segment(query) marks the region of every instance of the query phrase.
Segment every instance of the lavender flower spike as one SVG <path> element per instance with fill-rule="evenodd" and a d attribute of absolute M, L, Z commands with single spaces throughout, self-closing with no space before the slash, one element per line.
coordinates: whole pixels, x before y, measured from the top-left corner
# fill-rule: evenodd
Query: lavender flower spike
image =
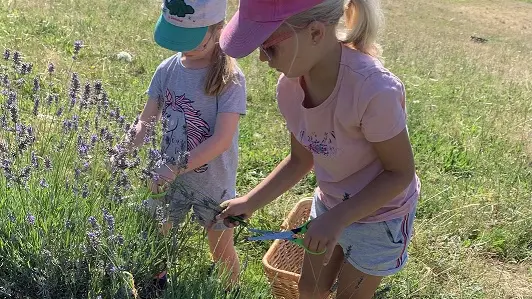
<path fill-rule="evenodd" d="M 80 50 L 83 46 L 83 41 L 79 40 L 78 40 L 74 42 L 74 54 L 72 58 L 75 59 L 77 58 L 77 54 L 78 55 Z"/>
<path fill-rule="evenodd" d="M 29 213 L 28 213 L 26 218 L 27 222 L 31 225 L 34 225 L 35 224 L 35 220 L 36 220 L 35 216 Z"/>
<path fill-rule="evenodd" d="M 53 63 L 51 61 L 48 65 L 48 72 L 49 74 L 53 74 L 55 71 L 55 67 Z"/>

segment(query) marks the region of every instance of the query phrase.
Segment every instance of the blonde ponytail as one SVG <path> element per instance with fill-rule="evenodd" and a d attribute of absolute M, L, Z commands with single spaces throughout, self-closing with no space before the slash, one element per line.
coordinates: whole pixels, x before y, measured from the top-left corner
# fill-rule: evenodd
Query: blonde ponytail
<path fill-rule="evenodd" d="M 345 9 L 345 19 L 346 31 L 340 39 L 340 41 L 360 51 L 377 58 L 381 58 L 382 50 L 377 42 L 377 38 L 379 34 L 380 30 L 384 23 L 384 19 L 380 5 L 379 0 L 348 0 Z"/>
<path fill-rule="evenodd" d="M 338 25 L 343 16 L 345 18 L 345 29 L 338 29 L 337 34 L 339 41 L 357 50 L 379 59 L 382 52 L 380 47 L 377 43 L 377 38 L 384 20 L 379 0 L 324 0 L 323 2 L 308 10 L 293 16 L 287 20 L 287 24 L 295 26 L 304 26 L 314 21 L 319 21 L 329 25 Z"/>
<path fill-rule="evenodd" d="M 206 77 L 205 83 L 205 93 L 210 96 L 216 96 L 222 93 L 229 84 L 229 83 L 235 79 L 235 75 L 237 72 L 237 65 L 235 59 L 225 54 L 221 49 L 218 42 L 219 36 L 219 32 L 216 32 L 217 35 L 215 48 L 212 55 L 213 62 L 211 65 Z M 216 28 L 223 26 L 224 22 L 212 26 L 209 30 L 217 30 Z"/>

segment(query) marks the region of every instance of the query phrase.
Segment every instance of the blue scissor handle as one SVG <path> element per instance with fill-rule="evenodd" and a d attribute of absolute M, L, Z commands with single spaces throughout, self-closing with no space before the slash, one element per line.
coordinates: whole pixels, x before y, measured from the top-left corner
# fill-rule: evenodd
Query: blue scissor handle
<path fill-rule="evenodd" d="M 246 238 L 250 241 L 255 241 L 274 240 L 278 239 L 285 240 L 289 241 L 303 248 L 310 254 L 316 255 L 320 255 L 326 252 L 326 250 L 319 252 L 312 251 L 307 248 L 304 244 L 303 239 L 295 237 L 294 235 L 299 234 L 303 234 L 307 232 L 310 220 L 302 225 L 294 229 L 286 231 L 277 231 L 263 230 L 250 228 L 249 231 L 253 232 L 261 235 Z"/>

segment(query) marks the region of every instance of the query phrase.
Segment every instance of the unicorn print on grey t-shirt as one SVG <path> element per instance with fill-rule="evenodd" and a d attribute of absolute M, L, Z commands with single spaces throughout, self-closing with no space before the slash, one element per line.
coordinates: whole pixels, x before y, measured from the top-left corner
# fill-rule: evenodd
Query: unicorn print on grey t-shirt
<path fill-rule="evenodd" d="M 166 130 L 164 134 L 163 151 L 172 159 L 184 151 L 190 151 L 210 137 L 210 128 L 207 122 L 201 118 L 201 112 L 192 106 L 193 101 L 187 98 L 185 94 L 177 96 L 167 88 L 164 95 L 164 108 L 162 114 L 167 120 Z M 208 168 L 208 163 L 193 170 L 198 173 L 205 172 Z"/>

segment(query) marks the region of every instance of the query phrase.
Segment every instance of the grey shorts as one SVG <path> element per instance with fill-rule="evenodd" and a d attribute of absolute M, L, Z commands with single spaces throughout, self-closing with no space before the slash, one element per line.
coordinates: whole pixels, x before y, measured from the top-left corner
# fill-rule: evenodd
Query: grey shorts
<path fill-rule="evenodd" d="M 345 255 L 350 264 L 363 273 L 374 276 L 387 276 L 392 275 L 398 272 L 405 266 L 408 256 L 407 248 L 411 238 L 416 207 L 414 207 L 411 212 L 403 217 L 375 223 L 354 223 L 347 227 L 343 232 L 338 243 L 343 249 Z M 314 195 L 310 218 L 314 218 L 328 211 L 328 208 Z"/>
<path fill-rule="evenodd" d="M 194 220 L 202 226 L 206 228 L 212 223 L 215 222 L 210 229 L 220 231 L 230 229 L 221 221 L 215 221 L 215 217 L 222 211 L 219 205 L 222 202 L 215 202 L 214 200 L 205 198 L 189 193 L 182 188 L 172 188 L 164 198 L 154 199 L 148 199 L 146 205 L 151 216 L 155 218 L 162 218 L 162 222 L 171 222 L 176 226 L 178 226 L 185 221 L 187 215 L 190 210 L 193 210 L 192 220 Z"/>

